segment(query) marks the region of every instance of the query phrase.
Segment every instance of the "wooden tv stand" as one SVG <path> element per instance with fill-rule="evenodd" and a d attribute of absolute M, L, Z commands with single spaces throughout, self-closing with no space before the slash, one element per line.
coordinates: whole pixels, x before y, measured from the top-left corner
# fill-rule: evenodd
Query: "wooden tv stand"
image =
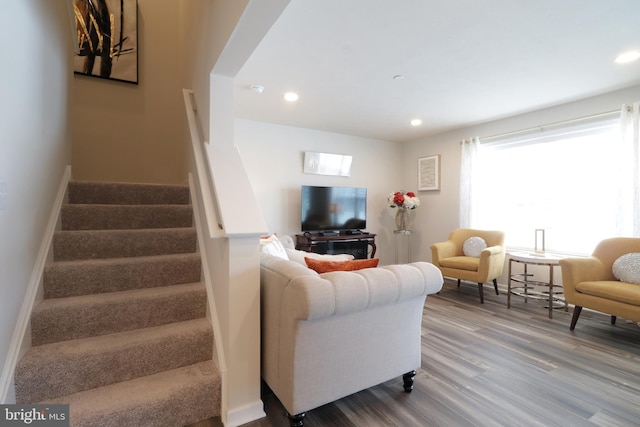
<path fill-rule="evenodd" d="M 374 258 L 376 251 L 375 234 L 362 232 L 364 233 L 357 234 L 322 235 L 315 233 L 296 234 L 296 249 L 311 252 L 322 254 L 352 254 L 357 259 L 365 259 L 369 257 L 369 252 L 368 247 L 371 247 L 370 257 Z"/>

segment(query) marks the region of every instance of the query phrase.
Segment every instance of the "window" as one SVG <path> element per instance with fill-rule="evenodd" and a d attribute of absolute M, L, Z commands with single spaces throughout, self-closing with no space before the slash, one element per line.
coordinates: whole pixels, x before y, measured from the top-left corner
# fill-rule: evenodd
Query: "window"
<path fill-rule="evenodd" d="M 522 135 L 480 144 L 474 188 L 474 227 L 503 230 L 506 234 L 506 245 L 513 248 L 533 249 L 535 240 L 535 229 L 545 228 L 546 250 L 567 253 L 589 254 L 600 240 L 616 235 L 619 180 L 617 160 L 620 137 L 618 124 L 615 120 L 577 125 L 531 135 Z"/>

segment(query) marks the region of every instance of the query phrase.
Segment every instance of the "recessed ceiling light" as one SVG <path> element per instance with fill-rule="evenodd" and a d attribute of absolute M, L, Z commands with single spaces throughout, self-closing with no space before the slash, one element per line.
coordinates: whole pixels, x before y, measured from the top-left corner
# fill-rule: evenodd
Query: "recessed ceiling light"
<path fill-rule="evenodd" d="M 393 79 L 396 80 L 400 80 L 405 78 L 405 76 L 401 74 L 400 74 L 393 76 Z"/>
<path fill-rule="evenodd" d="M 261 94 L 263 93 L 265 88 L 263 86 L 259 85 L 251 85 L 250 88 L 254 93 Z"/>
<path fill-rule="evenodd" d="M 299 95 L 297 93 L 293 92 L 288 92 L 284 94 L 284 99 L 289 102 L 294 102 L 298 100 L 299 99 Z"/>
<path fill-rule="evenodd" d="M 410 124 L 413 126 L 418 126 L 422 124 L 422 120 L 420 119 L 415 119 L 411 120 Z"/>
<path fill-rule="evenodd" d="M 636 50 L 632 50 L 634 51 L 628 51 L 621 54 L 617 57 L 616 56 L 615 62 L 621 64 L 632 62 L 640 58 L 640 52 Z"/>

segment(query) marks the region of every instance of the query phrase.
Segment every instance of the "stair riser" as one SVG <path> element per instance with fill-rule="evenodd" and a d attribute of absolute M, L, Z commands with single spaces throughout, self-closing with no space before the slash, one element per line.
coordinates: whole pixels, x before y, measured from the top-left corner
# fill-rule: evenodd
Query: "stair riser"
<path fill-rule="evenodd" d="M 78 231 L 60 231 L 55 233 L 53 244 L 54 261 L 64 261 L 89 259 L 132 257 L 196 252 L 196 232 L 194 228 L 185 229 L 147 230 Z"/>
<path fill-rule="evenodd" d="M 188 186 L 145 184 L 113 183 L 70 182 L 68 188 L 68 201 L 72 204 L 116 204 L 129 205 L 140 204 L 144 205 L 155 204 L 189 204 L 190 195 Z"/>
<path fill-rule="evenodd" d="M 211 359 L 212 355 L 213 339 L 211 327 L 204 329 L 199 327 L 176 334 L 167 334 L 159 338 L 145 339 L 142 335 L 139 341 L 116 344 L 104 348 L 97 346 L 88 346 L 77 343 L 62 346 L 61 343 L 35 347 L 17 365 L 15 375 L 16 402 L 20 404 L 37 402 L 82 391 L 189 365 Z"/>
<path fill-rule="evenodd" d="M 114 296 L 94 296 L 43 301 L 33 311 L 31 320 L 32 330 L 32 345 L 39 345 L 136 329 L 163 325 L 169 323 L 195 319 L 206 316 L 206 289 L 199 283 L 198 286 L 188 285 L 121 293 Z"/>
<path fill-rule="evenodd" d="M 108 205 L 63 205 L 61 215 L 61 224 L 62 230 L 100 230 L 168 228 L 189 227 L 193 226 L 192 209 L 191 205 L 155 206 L 130 206 Z"/>
<path fill-rule="evenodd" d="M 97 260 L 93 261 L 82 261 L 62 263 L 50 263 L 45 268 L 43 278 L 44 298 L 46 299 L 121 291 L 171 285 L 197 282 L 201 280 L 201 260 L 198 253 L 175 255 L 170 257 L 135 259 L 126 259 L 110 261 Z"/>

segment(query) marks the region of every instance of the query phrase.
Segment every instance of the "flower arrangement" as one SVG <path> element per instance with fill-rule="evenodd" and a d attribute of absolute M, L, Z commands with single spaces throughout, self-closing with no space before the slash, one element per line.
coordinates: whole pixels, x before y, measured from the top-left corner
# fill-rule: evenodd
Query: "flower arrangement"
<path fill-rule="evenodd" d="M 398 191 L 390 194 L 387 200 L 391 208 L 397 208 L 395 207 L 406 209 L 414 209 L 420 206 L 420 201 L 414 192 L 410 192 Z"/>

